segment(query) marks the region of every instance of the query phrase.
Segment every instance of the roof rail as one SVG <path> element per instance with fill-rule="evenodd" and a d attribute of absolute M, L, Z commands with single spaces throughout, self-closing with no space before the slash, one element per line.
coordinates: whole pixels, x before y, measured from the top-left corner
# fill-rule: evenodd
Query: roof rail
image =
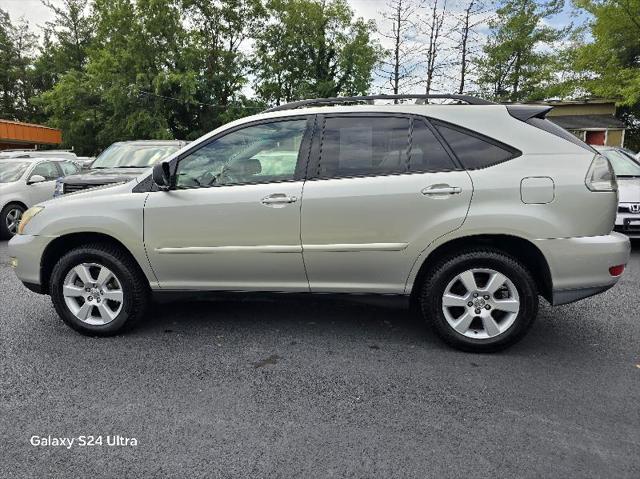
<path fill-rule="evenodd" d="M 294 109 L 312 105 L 333 105 L 342 103 L 361 102 L 368 102 L 372 104 L 374 100 L 397 100 L 410 99 L 423 100 L 436 99 L 451 99 L 464 102 L 470 105 L 491 105 L 496 103 L 472 96 L 455 94 L 402 94 L 396 95 L 382 94 L 380 95 L 340 97 L 319 98 L 303 100 L 284 104 L 265 110 L 264 113 L 271 112 Z"/>

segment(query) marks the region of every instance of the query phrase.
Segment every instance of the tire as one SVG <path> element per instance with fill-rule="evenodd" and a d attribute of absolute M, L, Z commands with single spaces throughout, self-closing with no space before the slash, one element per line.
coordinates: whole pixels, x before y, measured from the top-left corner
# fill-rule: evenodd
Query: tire
<path fill-rule="evenodd" d="M 0 212 L 0 239 L 4 240 L 12 238 L 16 233 L 19 221 L 26 209 L 21 205 L 17 203 L 10 203 L 3 208 Z M 11 228 L 10 225 L 14 225 Z"/>
<path fill-rule="evenodd" d="M 50 283 L 50 294 L 57 313 L 66 324 L 82 334 L 94 336 L 111 336 L 125 331 L 133 327 L 144 315 L 150 300 L 150 295 L 148 282 L 132 257 L 120 248 L 106 244 L 93 244 L 78 247 L 65 254 L 53 268 Z"/>
<path fill-rule="evenodd" d="M 433 268 L 423 285 L 420 297 L 420 305 L 423 316 L 433 327 L 438 336 L 450 345 L 458 349 L 471 352 L 494 352 L 507 348 L 522 339 L 535 320 L 539 302 L 536 284 L 528 270 L 516 259 L 498 250 L 476 249 L 445 258 Z"/>

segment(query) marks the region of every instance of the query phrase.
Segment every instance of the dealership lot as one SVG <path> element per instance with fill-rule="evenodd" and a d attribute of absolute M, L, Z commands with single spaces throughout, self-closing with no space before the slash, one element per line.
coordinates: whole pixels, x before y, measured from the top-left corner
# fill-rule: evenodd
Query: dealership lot
<path fill-rule="evenodd" d="M 640 473 L 640 319 L 640 244 L 636 242 L 627 274 L 613 290 L 592 299 L 553 309 L 544 304 L 530 335 L 507 351 L 496 355 L 463 354 L 444 345 L 411 314 L 402 309 L 320 299 L 183 302 L 155 307 L 147 320 L 128 335 L 101 339 L 80 336 L 59 321 L 48 298 L 26 291 L 8 267 L 7 242 L 0 245 L 0 419 L 3 439 L 0 466 L 5 477 L 65 475 L 238 477 L 637 477 Z M 135 446 L 54 447 L 30 445 L 33 437 L 121 436 L 138 440 Z"/>

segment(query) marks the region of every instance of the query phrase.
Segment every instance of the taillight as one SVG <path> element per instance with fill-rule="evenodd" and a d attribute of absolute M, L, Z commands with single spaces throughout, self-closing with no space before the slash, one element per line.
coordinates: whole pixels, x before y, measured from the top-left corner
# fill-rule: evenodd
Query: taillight
<path fill-rule="evenodd" d="M 618 188 L 615 174 L 612 167 L 607 158 L 601 155 L 596 155 L 590 166 L 586 176 L 585 183 L 588 189 L 595 192 L 600 192 L 617 191 Z"/>
<path fill-rule="evenodd" d="M 616 277 L 622 275 L 625 269 L 625 265 L 623 264 L 624 265 L 620 265 L 614 266 L 609 268 L 609 272 L 611 276 Z"/>

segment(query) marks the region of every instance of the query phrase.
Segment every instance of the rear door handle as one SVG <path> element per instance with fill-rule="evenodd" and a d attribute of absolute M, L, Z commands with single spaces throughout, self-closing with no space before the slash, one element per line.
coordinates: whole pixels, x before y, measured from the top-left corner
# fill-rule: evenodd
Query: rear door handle
<path fill-rule="evenodd" d="M 421 192 L 423 195 L 430 196 L 436 196 L 460 194 L 463 190 L 459 187 L 452 186 L 446 185 L 433 185 L 423 189 Z"/>
<path fill-rule="evenodd" d="M 277 193 L 275 194 L 269 195 L 265 197 L 261 200 L 261 203 L 266 206 L 281 207 L 287 204 L 295 203 L 297 200 L 297 196 L 291 196 L 281 193 Z"/>

